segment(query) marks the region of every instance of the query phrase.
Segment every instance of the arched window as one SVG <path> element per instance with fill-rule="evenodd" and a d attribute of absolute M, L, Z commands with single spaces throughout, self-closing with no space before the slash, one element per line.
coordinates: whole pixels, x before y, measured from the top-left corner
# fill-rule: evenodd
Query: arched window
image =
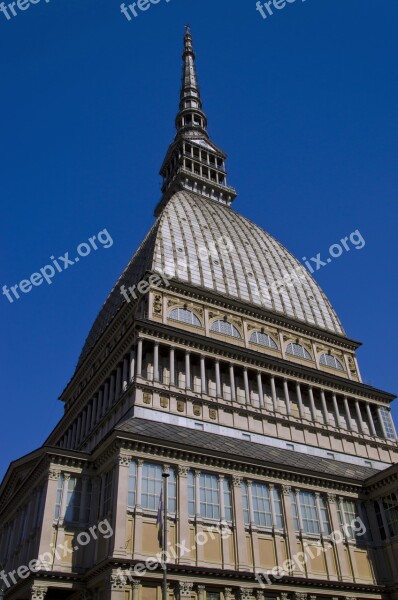
<path fill-rule="evenodd" d="M 286 354 L 309 360 L 313 360 L 310 354 L 302 345 L 295 343 L 289 343 L 287 346 L 286 350 Z"/>
<path fill-rule="evenodd" d="M 329 367 L 334 368 L 338 370 L 344 370 L 344 368 L 342 364 L 337 358 L 332 355 L 326 354 L 325 353 L 320 356 L 320 364 Z"/>
<path fill-rule="evenodd" d="M 176 308 L 171 311 L 169 315 L 170 319 L 174 320 L 199 327 L 203 326 L 202 325 L 199 319 L 193 312 L 183 308 Z"/>
<path fill-rule="evenodd" d="M 257 331 L 253 332 L 250 338 L 250 342 L 270 348 L 275 349 L 277 349 L 277 345 L 275 342 L 268 334 Z"/>
<path fill-rule="evenodd" d="M 242 338 L 239 332 L 235 326 L 228 322 L 223 320 L 216 320 L 211 326 L 211 331 L 216 332 L 221 334 L 237 338 Z"/>

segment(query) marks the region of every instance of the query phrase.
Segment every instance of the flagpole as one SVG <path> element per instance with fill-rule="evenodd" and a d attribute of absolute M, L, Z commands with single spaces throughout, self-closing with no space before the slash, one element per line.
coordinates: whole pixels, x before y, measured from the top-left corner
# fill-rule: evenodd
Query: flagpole
<path fill-rule="evenodd" d="M 163 575 L 162 596 L 162 600 L 168 600 L 167 595 L 167 534 L 167 525 L 168 503 L 168 482 L 169 472 L 162 472 L 163 482 L 163 545 L 162 551 L 163 555 Z"/>

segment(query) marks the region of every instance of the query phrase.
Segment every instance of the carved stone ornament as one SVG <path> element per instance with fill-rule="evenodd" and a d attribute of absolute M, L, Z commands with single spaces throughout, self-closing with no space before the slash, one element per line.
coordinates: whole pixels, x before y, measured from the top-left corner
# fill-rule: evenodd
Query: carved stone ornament
<path fill-rule="evenodd" d="M 131 455 L 121 455 L 118 457 L 119 461 L 119 466 L 124 467 L 129 467 L 132 457 Z"/>
<path fill-rule="evenodd" d="M 307 600 L 307 596 L 308 597 L 306 593 L 299 592 L 295 592 L 294 597 L 295 600 Z"/>
<path fill-rule="evenodd" d="M 336 503 L 336 494 L 330 493 L 328 493 L 327 496 L 329 503 Z"/>
<path fill-rule="evenodd" d="M 232 475 L 232 482 L 234 487 L 240 487 L 242 482 L 242 477 L 238 475 Z"/>
<path fill-rule="evenodd" d="M 57 480 L 60 478 L 61 472 L 58 470 L 54 469 L 50 469 L 48 474 L 48 478 L 51 480 Z"/>
<path fill-rule="evenodd" d="M 283 495 L 288 496 L 290 495 L 291 491 L 291 486 L 286 484 L 285 484 L 283 485 L 282 486 L 282 491 Z"/>
<path fill-rule="evenodd" d="M 201 405 L 197 404 L 194 404 L 193 407 L 193 412 L 195 416 L 201 416 Z"/>
<path fill-rule="evenodd" d="M 180 465 L 178 467 L 178 473 L 179 477 L 181 477 L 185 478 L 188 476 L 189 468 L 188 466 Z"/>
<path fill-rule="evenodd" d="M 190 598 L 191 596 L 193 586 L 193 582 L 180 581 L 178 590 L 179 592 L 179 597 L 182 598 Z"/>
<path fill-rule="evenodd" d="M 44 600 L 45 597 L 48 589 L 47 587 L 36 586 L 32 586 L 31 591 L 31 600 Z"/>
<path fill-rule="evenodd" d="M 215 420 L 217 419 L 217 410 L 215 409 L 210 409 L 209 411 L 209 415 L 210 419 Z"/>
<path fill-rule="evenodd" d="M 162 300 L 162 295 L 160 294 L 155 294 L 153 304 L 153 311 L 155 315 L 162 316 L 162 309 L 163 305 Z"/>
<path fill-rule="evenodd" d="M 151 404 L 152 400 L 152 394 L 148 393 L 149 392 L 144 392 L 143 397 L 143 403 L 146 404 Z"/>
<path fill-rule="evenodd" d="M 228 587 L 224 589 L 224 596 L 225 600 L 233 600 L 235 599 L 235 595 L 232 589 Z"/>
<path fill-rule="evenodd" d="M 247 588 L 241 587 L 239 590 L 239 596 L 240 600 L 250 600 L 253 594 L 253 589 L 251 588 Z"/>
<path fill-rule="evenodd" d="M 180 412 L 184 412 L 185 410 L 185 406 L 186 406 L 184 401 L 180 400 L 178 400 L 177 403 L 177 411 Z"/>
<path fill-rule="evenodd" d="M 110 577 L 110 586 L 112 591 L 123 591 L 127 582 L 127 580 L 125 576 L 121 573 L 112 573 Z"/>
<path fill-rule="evenodd" d="M 168 408 L 169 404 L 169 398 L 166 396 L 160 396 L 160 404 L 162 408 Z"/>

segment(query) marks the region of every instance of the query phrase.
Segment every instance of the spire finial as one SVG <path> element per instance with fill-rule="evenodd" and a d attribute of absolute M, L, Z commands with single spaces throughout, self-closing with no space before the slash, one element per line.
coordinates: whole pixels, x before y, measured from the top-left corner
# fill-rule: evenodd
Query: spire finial
<path fill-rule="evenodd" d="M 207 118 L 202 108 L 202 102 L 198 84 L 195 66 L 195 54 L 193 48 L 190 24 L 185 26 L 183 61 L 183 69 L 179 111 L 176 120 L 177 133 L 174 141 L 169 148 L 160 171 L 163 178 L 162 192 L 163 196 L 155 211 L 157 217 L 172 195 L 178 190 L 185 189 L 195 193 L 196 195 L 222 203 L 229 207 L 236 196 L 236 191 L 227 184 L 225 164 L 226 154 L 211 141 L 207 132 Z"/>

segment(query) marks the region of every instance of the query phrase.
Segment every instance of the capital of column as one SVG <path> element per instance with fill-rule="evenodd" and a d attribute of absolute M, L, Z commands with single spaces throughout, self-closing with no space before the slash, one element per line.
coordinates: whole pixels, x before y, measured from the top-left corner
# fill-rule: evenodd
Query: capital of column
<path fill-rule="evenodd" d="M 282 486 L 282 494 L 285 496 L 290 496 L 291 490 L 292 489 L 290 485 L 284 484 Z"/>
<path fill-rule="evenodd" d="M 232 481 L 233 487 L 241 487 L 242 479 L 242 477 L 238 475 L 232 475 Z"/>
<path fill-rule="evenodd" d="M 337 499 L 336 494 L 332 493 L 328 493 L 327 496 L 329 504 L 330 503 L 336 503 Z"/>
<path fill-rule="evenodd" d="M 179 597 L 182 598 L 187 599 L 191 597 L 192 590 L 193 586 L 193 582 L 185 581 L 179 581 L 178 584 Z"/>
<path fill-rule="evenodd" d="M 50 469 L 48 473 L 48 479 L 51 480 L 57 480 L 59 479 L 61 475 L 61 471 L 56 469 Z"/>
<path fill-rule="evenodd" d="M 130 463 L 131 463 L 132 457 L 131 455 L 119 455 L 118 460 L 118 462 L 119 466 L 124 467 L 129 467 Z"/>
<path fill-rule="evenodd" d="M 48 590 L 48 587 L 38 586 L 33 585 L 31 589 L 31 600 L 44 600 L 45 597 Z"/>
<path fill-rule="evenodd" d="M 232 588 L 227 587 L 225 588 L 224 589 L 224 599 L 227 600 L 233 600 L 235 599 L 235 595 Z"/>
<path fill-rule="evenodd" d="M 166 475 L 169 475 L 170 473 L 170 465 L 168 464 L 164 464 L 163 466 L 162 473 Z"/>
<path fill-rule="evenodd" d="M 178 473 L 179 477 L 181 477 L 185 478 L 188 476 L 189 468 L 188 466 L 180 465 L 178 465 Z"/>
<path fill-rule="evenodd" d="M 127 581 L 127 579 L 120 571 L 111 573 L 109 580 L 111 590 L 114 591 L 124 591 Z"/>
<path fill-rule="evenodd" d="M 240 600 L 248 600 L 252 597 L 253 593 L 253 589 L 252 588 L 248 588 L 240 587 L 239 590 L 239 596 Z"/>

